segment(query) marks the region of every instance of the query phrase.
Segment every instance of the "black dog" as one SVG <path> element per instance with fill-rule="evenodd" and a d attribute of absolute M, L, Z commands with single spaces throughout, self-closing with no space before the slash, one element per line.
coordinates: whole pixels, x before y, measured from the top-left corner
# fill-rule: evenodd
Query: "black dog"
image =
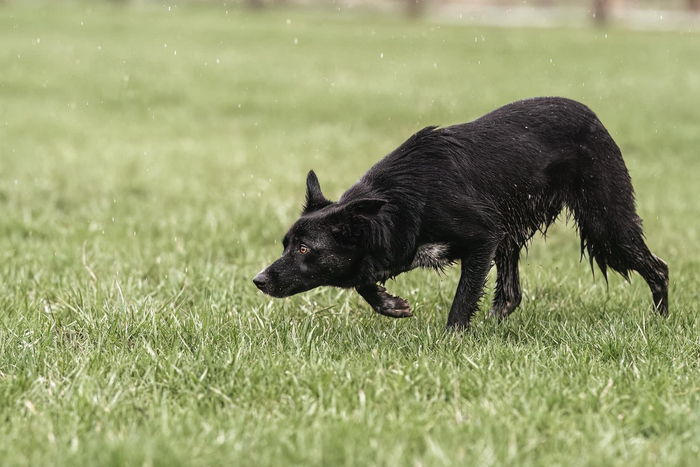
<path fill-rule="evenodd" d="M 668 313 L 668 268 L 665 262 L 651 253 L 644 242 L 641 220 L 636 214 L 632 183 L 619 149 L 596 115 L 583 104 L 563 98 L 535 98 L 508 104 L 472 122 L 444 128 L 428 127 L 418 132 L 374 166 L 335 203 L 325 198 L 313 170 L 307 176 L 306 204 L 300 217 L 283 239 L 284 255 L 255 277 L 254 282 L 260 290 L 274 297 L 284 297 L 325 285 L 356 289 L 377 313 L 396 318 L 412 316 L 407 301 L 389 294 L 377 284 L 417 267 L 441 269 L 459 260 L 461 264 L 461 276 L 447 322 L 448 328 L 465 328 L 476 310 L 493 261 L 497 268 L 497 285 L 491 314 L 501 319 L 511 314 L 521 301 L 518 266 L 520 251 L 537 231 L 545 232 L 565 206 L 573 216 L 580 232 L 582 256 L 586 250 L 592 265 L 594 258 L 607 280 L 607 266 L 627 277 L 630 270 L 639 272 L 651 288 L 654 303 L 661 315 Z"/>

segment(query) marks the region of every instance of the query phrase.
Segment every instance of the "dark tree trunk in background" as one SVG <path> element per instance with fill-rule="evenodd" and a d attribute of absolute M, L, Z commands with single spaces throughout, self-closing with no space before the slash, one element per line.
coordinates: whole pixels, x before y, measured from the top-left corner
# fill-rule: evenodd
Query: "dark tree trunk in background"
<path fill-rule="evenodd" d="M 248 0 L 248 4 L 250 8 L 256 9 L 260 9 L 264 7 L 265 5 L 263 0 Z"/>
<path fill-rule="evenodd" d="M 700 11 L 700 0 L 688 0 L 688 10 L 694 13 L 699 13 Z"/>
<path fill-rule="evenodd" d="M 428 0 L 404 0 L 406 5 L 406 12 L 409 17 L 417 17 L 422 16 L 425 10 L 425 7 Z"/>
<path fill-rule="evenodd" d="M 594 0 L 593 15 L 593 19 L 596 24 L 601 25 L 606 23 L 608 19 L 609 7 L 609 0 Z"/>

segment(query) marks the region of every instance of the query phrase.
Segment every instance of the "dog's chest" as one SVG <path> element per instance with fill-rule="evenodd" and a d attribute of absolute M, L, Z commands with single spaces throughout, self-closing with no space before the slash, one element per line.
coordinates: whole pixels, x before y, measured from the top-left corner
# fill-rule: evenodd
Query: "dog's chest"
<path fill-rule="evenodd" d="M 411 265 L 411 269 L 420 267 L 441 270 L 448 266 L 453 262 L 449 255 L 450 249 L 450 245 L 446 243 L 428 243 L 420 246 L 417 251 Z"/>

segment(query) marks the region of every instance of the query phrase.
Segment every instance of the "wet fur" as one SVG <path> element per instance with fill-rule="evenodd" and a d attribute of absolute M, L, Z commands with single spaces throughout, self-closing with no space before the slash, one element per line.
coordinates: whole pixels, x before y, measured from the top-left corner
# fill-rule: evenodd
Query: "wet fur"
<path fill-rule="evenodd" d="M 287 232 L 284 256 L 255 278 L 266 279 L 260 289 L 273 295 L 284 296 L 321 285 L 353 287 L 381 314 L 397 317 L 410 316 L 407 301 L 387 294 L 378 284 L 416 267 L 443 268 L 459 260 L 462 272 L 447 323 L 449 328 L 466 328 L 483 293 L 486 277 L 494 262 L 497 268 L 495 298 L 491 314 L 503 319 L 519 305 L 521 298 L 518 270 L 519 253 L 537 231 L 545 232 L 565 207 L 576 222 L 581 240 L 581 254 L 596 262 L 606 279 L 608 267 L 628 279 L 630 270 L 639 272 L 651 288 L 654 304 L 662 315 L 668 312 L 668 266 L 649 251 L 644 241 L 641 219 L 636 214 L 632 183 L 619 149 L 596 115 L 583 104 L 563 98 L 535 98 L 508 104 L 472 122 L 443 128 L 429 127 L 418 132 L 375 165 L 335 203 L 323 197 L 316 175 L 311 171 L 307 180 L 307 202 L 300 220 Z M 298 242 L 325 239 L 317 244 L 318 261 L 328 262 L 323 268 L 314 264 L 310 258 L 293 254 Z M 327 259 L 329 254 L 337 256 L 335 264 Z"/>

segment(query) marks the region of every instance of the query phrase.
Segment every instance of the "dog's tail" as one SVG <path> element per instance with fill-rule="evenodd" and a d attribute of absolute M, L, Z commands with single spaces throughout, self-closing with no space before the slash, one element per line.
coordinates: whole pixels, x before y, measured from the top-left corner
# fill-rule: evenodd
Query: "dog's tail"
<path fill-rule="evenodd" d="M 607 282 L 607 271 L 608 267 L 619 273 L 629 282 L 629 271 L 638 271 L 652 290 L 655 306 L 664 315 L 668 309 L 668 268 L 665 262 L 650 252 L 645 242 L 641 218 L 637 215 L 633 186 L 619 148 L 598 121 L 599 129 L 587 143 L 578 147 L 577 167 L 571 172 L 574 176 L 567 191 L 566 204 L 576 220 L 581 240 L 581 258 L 587 252 L 592 269 L 594 259 Z"/>

